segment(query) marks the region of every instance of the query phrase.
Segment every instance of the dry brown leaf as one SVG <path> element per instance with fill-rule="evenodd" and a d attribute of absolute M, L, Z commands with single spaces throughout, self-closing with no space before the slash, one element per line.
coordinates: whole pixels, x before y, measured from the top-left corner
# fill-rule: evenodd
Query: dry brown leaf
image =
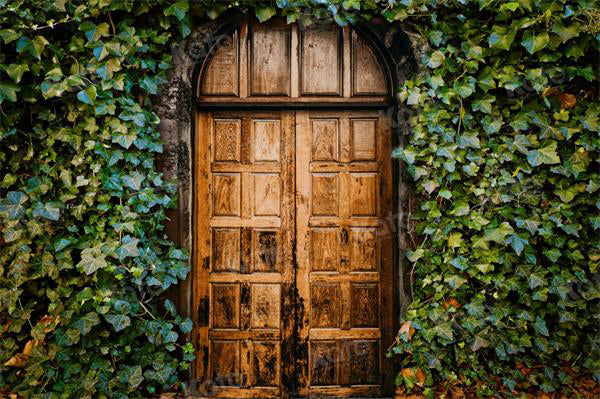
<path fill-rule="evenodd" d="M 4 363 L 4 366 L 11 367 L 16 367 L 20 368 L 24 367 L 27 362 L 28 358 L 28 355 L 23 355 L 25 354 L 18 353 L 12 357 Z"/>
<path fill-rule="evenodd" d="M 415 394 L 406 394 L 405 388 L 401 386 L 400 386 L 396 388 L 394 399 L 424 399 L 425 397 L 426 396 Z"/>
<path fill-rule="evenodd" d="M 422 369 L 418 368 L 416 369 L 417 385 L 422 386 L 424 385 L 426 379 L 426 375 Z"/>
<path fill-rule="evenodd" d="M 10 327 L 12 323 L 12 320 L 8 320 L 5 324 L 2 325 L 0 333 L 1 334 L 7 331 Z"/>
<path fill-rule="evenodd" d="M 422 386 L 424 385 L 426 377 L 426 375 L 422 369 L 418 368 L 405 368 L 401 370 L 401 375 L 404 377 L 409 378 L 414 377 L 417 385 Z"/>
<path fill-rule="evenodd" d="M 462 305 L 454 298 L 450 298 L 446 300 L 443 305 L 446 310 L 451 306 L 455 308 L 455 309 L 459 309 Z"/>
<path fill-rule="evenodd" d="M 48 333 L 54 330 L 60 321 L 60 316 L 58 316 L 54 317 L 49 315 L 45 315 L 40 319 L 39 323 L 41 323 L 44 327 L 44 333 Z"/>
<path fill-rule="evenodd" d="M 571 108 L 575 106 L 577 101 L 575 96 L 573 94 L 567 93 L 561 93 L 559 97 L 561 105 L 561 109 L 567 109 Z"/>
<path fill-rule="evenodd" d="M 415 332 L 415 330 L 412 326 L 412 321 L 407 321 L 402 324 L 402 325 L 399 330 L 399 334 L 400 336 L 404 335 L 408 341 L 410 341 Z"/>
<path fill-rule="evenodd" d="M 463 389 L 459 387 L 453 386 L 449 388 L 451 389 L 450 390 L 452 399 L 460 399 L 465 398 L 465 394 Z"/>
<path fill-rule="evenodd" d="M 42 341 L 40 340 L 31 340 L 26 343 L 24 348 L 22 354 L 28 357 L 30 353 L 33 348 L 41 345 Z"/>
<path fill-rule="evenodd" d="M 21 368 L 25 366 L 29 358 L 30 353 L 33 348 L 39 346 L 43 342 L 40 340 L 29 340 L 25 345 L 24 350 L 20 353 L 16 354 L 4 363 L 4 366 L 15 367 Z"/>

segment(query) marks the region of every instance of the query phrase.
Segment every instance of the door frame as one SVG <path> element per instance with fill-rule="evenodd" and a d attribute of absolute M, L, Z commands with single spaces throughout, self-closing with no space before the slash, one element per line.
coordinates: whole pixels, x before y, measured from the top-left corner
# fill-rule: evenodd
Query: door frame
<path fill-rule="evenodd" d="M 365 101 L 342 101 L 333 103 L 327 101 L 306 103 L 288 102 L 207 103 L 198 102 L 194 88 L 191 110 L 192 114 L 190 131 L 192 152 L 190 157 L 192 174 L 191 205 L 191 231 L 192 235 L 191 262 L 192 266 L 190 291 L 193 296 L 197 289 L 197 269 L 205 264 L 206 259 L 202 260 L 198 258 L 198 236 L 197 221 L 204 216 L 200 211 L 195 199 L 198 193 L 197 181 L 207 163 L 199 161 L 198 155 L 199 143 L 204 139 L 198 132 L 202 127 L 199 123 L 198 115 L 203 112 L 222 110 L 251 110 L 256 112 L 274 110 L 347 110 L 351 109 L 360 110 L 378 109 L 384 112 L 391 126 L 389 132 L 390 152 L 398 143 L 397 130 L 392 121 L 398 113 L 399 105 L 393 95 L 387 101 L 376 103 Z M 399 226 L 398 215 L 392 213 L 385 223 L 397 245 L 393 245 L 393 254 L 390 271 L 393 276 L 389 289 L 393 292 L 392 304 L 393 314 L 398 316 L 404 307 L 399 294 L 402 287 L 402 253 L 405 240 L 403 226 Z M 380 36 L 364 22 L 353 27 L 377 51 L 376 55 L 385 71 L 389 86 L 394 90 L 397 85 L 401 75 L 397 68 L 392 68 L 393 64 L 398 64 L 386 50 Z M 402 181 L 399 163 L 388 157 L 391 164 L 387 169 L 391 172 L 393 189 L 391 210 L 399 210 L 400 196 L 397 189 Z M 237 29 L 239 25 L 248 21 L 246 16 L 237 14 L 224 20 L 215 31 L 214 37 L 223 37 Z M 198 59 L 192 74 L 193 88 L 200 83 L 204 67 L 213 54 L 213 50 L 220 44 L 219 38 Z M 201 301 L 197 307 L 189 306 L 194 320 L 201 320 L 209 314 L 208 303 Z M 197 388 L 203 382 L 197 380 L 193 366 L 190 379 Z M 393 329 L 394 333 L 399 327 L 399 317 L 394 317 Z M 394 385 L 391 377 L 385 394 L 393 394 L 390 390 Z M 185 294 L 192 304 L 196 301 L 189 294 Z M 382 339 L 382 354 L 387 350 Z M 193 337 L 193 343 L 197 342 L 197 337 Z M 293 311 L 299 311 L 296 304 Z M 394 364 L 394 373 L 398 368 Z"/>

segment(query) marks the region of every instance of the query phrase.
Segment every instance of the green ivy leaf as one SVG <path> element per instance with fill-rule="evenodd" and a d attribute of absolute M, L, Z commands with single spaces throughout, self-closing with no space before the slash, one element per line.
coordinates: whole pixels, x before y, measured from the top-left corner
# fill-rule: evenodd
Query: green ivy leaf
<path fill-rule="evenodd" d="M 54 242 L 54 249 L 57 253 L 58 252 L 65 248 L 73 242 L 70 239 L 62 238 Z"/>
<path fill-rule="evenodd" d="M 105 256 L 96 249 L 91 248 L 87 248 L 82 251 L 81 255 L 81 259 L 77 266 L 78 268 L 82 268 L 87 275 L 92 274 L 98 270 L 106 267 L 107 263 L 105 259 Z"/>
<path fill-rule="evenodd" d="M 142 182 L 144 181 L 145 177 L 141 174 L 139 172 L 135 172 L 130 175 L 126 175 L 121 178 L 122 183 L 126 186 L 136 191 L 140 190 Z"/>
<path fill-rule="evenodd" d="M 145 76 L 140 82 L 140 87 L 150 93 L 154 95 L 158 93 L 158 89 L 156 84 L 153 79 L 148 76 Z"/>
<path fill-rule="evenodd" d="M 78 329 L 81 335 L 86 335 L 90 332 L 92 328 L 100 323 L 100 320 L 95 312 L 88 312 L 71 325 L 73 327 Z"/>
<path fill-rule="evenodd" d="M 493 33 L 489 36 L 488 41 L 489 47 L 505 50 L 509 50 L 512 43 L 516 35 L 516 30 L 508 30 L 507 28 L 499 26 L 492 26 Z"/>
<path fill-rule="evenodd" d="M 102 37 L 108 36 L 109 32 L 109 25 L 103 22 L 97 25 L 90 21 L 85 21 L 79 26 L 79 30 L 83 31 L 88 42 L 89 43 L 97 41 Z"/>
<path fill-rule="evenodd" d="M 476 335 L 471 346 L 471 351 L 475 352 L 481 348 L 486 348 L 490 346 L 490 343 L 486 340 L 477 335 Z"/>
<path fill-rule="evenodd" d="M 505 244 L 505 239 L 507 235 L 515 233 L 511 225 L 507 222 L 503 222 L 496 228 L 491 228 L 485 229 L 484 234 L 484 241 L 493 241 L 499 244 Z"/>
<path fill-rule="evenodd" d="M 139 366 L 135 366 L 129 369 L 128 382 L 129 386 L 133 389 L 135 389 L 143 382 L 144 378 L 142 372 L 142 368 Z"/>
<path fill-rule="evenodd" d="M 5 100 L 12 102 L 17 102 L 17 93 L 21 90 L 16 84 L 10 81 L 0 81 L 0 104 Z"/>
<path fill-rule="evenodd" d="M 437 50 L 432 53 L 429 58 L 429 61 L 427 62 L 427 66 L 433 69 L 440 67 L 444 62 L 445 60 L 445 56 L 441 51 Z"/>
<path fill-rule="evenodd" d="M 531 273 L 528 278 L 528 284 L 530 289 L 533 290 L 539 287 L 547 285 L 544 276 L 539 273 Z"/>
<path fill-rule="evenodd" d="M 549 42 L 549 36 L 547 32 L 543 32 L 537 35 L 534 30 L 528 30 L 524 33 L 521 45 L 530 53 L 528 54 L 533 54 L 541 50 L 547 46 Z"/>
<path fill-rule="evenodd" d="M 557 18 L 553 25 L 552 32 L 557 34 L 561 38 L 561 42 L 564 43 L 574 38 L 579 36 L 581 28 L 580 24 L 576 22 L 569 26 L 565 27 L 561 19 Z"/>
<path fill-rule="evenodd" d="M 133 134 L 121 135 L 117 134 L 119 135 L 114 135 L 112 138 L 112 142 L 121 145 L 124 149 L 129 149 L 133 143 L 137 138 L 137 135 Z"/>
<path fill-rule="evenodd" d="M 3 43 L 8 44 L 18 39 L 20 37 L 19 36 L 15 30 L 11 29 L 1 29 L 0 32 L 0 38 L 5 42 Z"/>
<path fill-rule="evenodd" d="M 268 20 L 276 14 L 276 12 L 275 8 L 271 6 L 266 6 L 268 7 L 260 7 L 256 9 L 255 14 L 258 19 L 261 23 L 266 21 Z"/>
<path fill-rule="evenodd" d="M 44 204 L 42 203 L 38 203 L 33 211 L 33 216 L 41 217 L 50 220 L 54 221 L 58 221 L 60 217 L 60 210 L 55 203 L 48 203 Z"/>
<path fill-rule="evenodd" d="M 29 71 L 29 66 L 26 64 L 11 64 L 6 67 L 6 71 L 9 76 L 16 82 L 14 83 L 18 83 L 21 81 L 23 74 L 27 71 Z"/>
<path fill-rule="evenodd" d="M 173 316 L 175 316 L 177 313 L 175 306 L 171 300 L 167 299 L 162 303 L 167 311 Z"/>
<path fill-rule="evenodd" d="M 40 36 L 35 36 L 33 40 L 25 36 L 24 36 L 17 39 L 16 49 L 18 53 L 27 52 L 37 59 L 41 59 L 41 55 L 46 45 L 50 44 L 44 37 Z"/>
<path fill-rule="evenodd" d="M 433 330 L 435 331 L 436 335 L 442 338 L 450 341 L 453 340 L 453 332 L 452 327 L 450 323 L 442 323 L 444 324 L 439 324 L 435 326 Z"/>
<path fill-rule="evenodd" d="M 466 258 L 462 256 L 458 256 L 458 257 L 453 259 L 450 263 L 453 266 L 462 271 L 466 269 L 467 267 L 467 260 Z"/>
<path fill-rule="evenodd" d="M 552 248 L 552 249 L 544 251 L 544 255 L 553 262 L 557 262 L 561 255 L 561 254 L 560 250 L 556 248 Z"/>
<path fill-rule="evenodd" d="M 174 16 L 180 21 L 184 19 L 188 10 L 189 10 L 189 5 L 187 0 L 179 0 L 164 10 L 164 16 Z"/>
<path fill-rule="evenodd" d="M 424 256 L 424 250 L 422 249 L 418 249 L 414 251 L 408 250 L 407 249 L 406 254 L 405 254 L 408 260 L 414 263 L 415 262 L 419 259 Z"/>
<path fill-rule="evenodd" d="M 193 323 L 191 319 L 187 318 L 180 324 L 180 328 L 183 333 L 186 334 L 191 332 L 193 328 Z"/>
<path fill-rule="evenodd" d="M 464 201 L 458 200 L 454 205 L 451 211 L 450 212 L 451 215 L 460 216 L 464 216 L 469 214 L 470 210 L 469 204 Z"/>
<path fill-rule="evenodd" d="M 556 151 L 557 145 L 558 143 L 554 142 L 538 150 L 532 150 L 528 151 L 527 155 L 527 159 L 530 165 L 535 167 L 544 164 L 553 164 L 560 163 L 560 159 Z"/>
<path fill-rule="evenodd" d="M 116 314 L 109 314 L 104 316 L 104 317 L 113 327 L 116 332 L 117 332 L 121 331 L 127 327 L 131 325 L 131 320 L 129 316 Z"/>
<path fill-rule="evenodd" d="M 118 247 L 116 251 L 119 260 L 121 261 L 127 257 L 135 257 L 139 256 L 139 250 L 136 245 L 139 243 L 139 239 L 126 235 L 122 240 L 121 246 Z"/>
<path fill-rule="evenodd" d="M 541 335 L 545 336 L 549 336 L 549 332 L 545 322 L 543 319 L 538 316 L 536 316 L 533 326 L 536 332 Z"/>
<path fill-rule="evenodd" d="M 16 192 L 12 191 L 8 192 L 6 198 L 0 201 L 0 215 L 4 214 L 9 220 L 17 220 L 23 215 L 24 211 L 24 205 L 29 199 L 27 195 L 21 192 Z"/>
<path fill-rule="evenodd" d="M 477 132 L 466 132 L 458 138 L 458 146 L 461 148 L 472 148 L 479 149 L 480 147 L 480 140 L 479 140 Z"/>
<path fill-rule="evenodd" d="M 511 245 L 514 251 L 519 255 L 521 254 L 526 244 L 527 246 L 528 242 L 529 241 L 525 239 L 516 234 L 512 234 L 506 238 L 506 243 Z"/>
<path fill-rule="evenodd" d="M 97 97 L 96 87 L 94 85 L 90 85 L 84 90 L 79 91 L 77 95 L 77 99 L 82 102 L 89 105 L 94 105 L 95 102 Z"/>
<path fill-rule="evenodd" d="M 466 283 L 467 281 L 466 279 L 457 275 L 451 275 L 453 276 L 449 276 L 445 277 L 445 281 L 454 289 L 459 289 L 462 285 Z"/>

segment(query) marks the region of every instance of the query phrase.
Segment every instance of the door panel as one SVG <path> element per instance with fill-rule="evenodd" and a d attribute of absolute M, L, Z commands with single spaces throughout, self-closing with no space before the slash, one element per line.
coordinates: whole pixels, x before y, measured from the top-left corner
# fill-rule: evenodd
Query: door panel
<path fill-rule="evenodd" d="M 368 112 L 326 112 L 306 111 L 296 113 L 297 158 L 296 181 L 297 268 L 296 279 L 300 301 L 304 304 L 303 317 L 299 324 L 299 339 L 307 348 L 308 360 L 299 359 L 299 380 L 301 396 L 378 396 L 388 389 L 389 365 L 381 355 L 390 344 L 392 329 L 391 296 L 391 238 L 383 236 L 383 218 L 388 216 L 391 203 L 391 183 L 388 158 L 382 154 L 389 154 L 389 135 L 385 117 L 376 111 Z"/>
<path fill-rule="evenodd" d="M 218 397 L 356 396 L 376 397 L 389 392 L 393 377 L 383 355 L 392 342 L 393 299 L 391 236 L 382 234 L 391 209 L 390 136 L 386 117 L 379 111 L 335 112 L 299 111 L 295 112 L 246 112 L 200 113 L 198 117 L 196 168 L 197 193 L 196 200 L 197 239 L 196 265 L 197 351 L 196 374 L 206 393 Z"/>
<path fill-rule="evenodd" d="M 210 314 L 208 318 L 199 317 L 197 333 L 199 352 L 196 374 L 203 386 L 201 394 L 209 394 L 221 397 L 280 397 L 282 393 L 282 373 L 291 373 L 282 364 L 282 351 L 290 352 L 293 319 L 281 309 L 290 309 L 292 297 L 289 293 L 293 284 L 292 246 L 294 231 L 294 173 L 294 157 L 293 114 L 281 112 L 263 113 L 233 113 L 201 113 L 198 117 L 196 175 L 198 187 L 196 201 L 198 228 L 196 245 L 198 249 L 196 264 L 200 267 L 196 283 L 196 296 L 197 308 Z"/>

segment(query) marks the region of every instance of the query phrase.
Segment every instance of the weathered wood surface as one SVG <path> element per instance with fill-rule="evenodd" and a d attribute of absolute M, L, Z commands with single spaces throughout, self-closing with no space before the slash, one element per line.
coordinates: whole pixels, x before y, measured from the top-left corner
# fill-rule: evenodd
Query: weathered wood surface
<path fill-rule="evenodd" d="M 393 329 L 393 314 L 383 295 L 391 281 L 391 237 L 382 236 L 382 221 L 391 211 L 391 176 L 389 154 L 389 129 L 385 115 L 376 111 L 334 112 L 301 111 L 296 114 L 296 135 L 297 139 L 296 164 L 297 205 L 296 212 L 297 240 L 297 267 L 296 282 L 300 299 L 304 305 L 304 319 L 299 322 L 299 337 L 307 346 L 306 359 L 298 359 L 300 395 L 326 396 L 346 396 L 377 395 L 390 388 L 385 386 L 384 371 L 390 372 L 388 362 L 384 360 L 382 350 L 391 344 L 389 334 Z"/>
<path fill-rule="evenodd" d="M 295 24 L 288 25 L 282 20 L 273 20 L 263 24 L 245 24 L 215 44 L 210 57 L 202 69 L 201 82 L 197 90 L 198 102 L 253 103 L 297 101 L 307 103 L 319 101 L 336 101 L 354 98 L 354 101 L 382 103 L 389 99 L 391 77 L 381 61 L 379 50 L 362 38 L 351 28 L 341 28 L 331 25 L 302 28 Z"/>
<path fill-rule="evenodd" d="M 390 216 L 392 203 L 390 126 L 385 112 L 376 110 L 337 111 L 291 110 L 199 111 L 196 118 L 195 169 L 194 334 L 197 350 L 196 377 L 200 384 L 207 383 L 216 397 L 377 396 L 389 391 L 393 373 L 384 353 L 393 340 L 393 255 L 391 234 L 382 235 L 384 220 Z M 350 28 L 321 27 L 305 29 L 276 22 L 268 24 L 244 24 L 214 49 L 214 55 L 205 66 L 198 92 L 198 104 L 253 105 L 280 102 L 289 105 L 335 104 L 368 104 L 381 106 L 390 102 L 389 78 L 375 51 Z"/>
<path fill-rule="evenodd" d="M 284 309 L 292 309 L 289 291 L 293 284 L 292 249 L 294 225 L 293 177 L 294 163 L 293 114 L 282 112 L 258 113 L 239 112 L 201 113 L 198 122 L 202 130 L 198 131 L 197 165 L 205 169 L 197 170 L 197 216 L 205 216 L 196 219 L 198 235 L 196 265 L 199 270 L 196 277 L 198 311 L 210 312 L 210 317 L 197 315 L 199 357 L 196 363 L 198 377 L 211 381 L 213 391 L 222 397 L 281 397 L 282 354 L 282 345 L 289 345 L 293 329 L 291 314 Z"/>

